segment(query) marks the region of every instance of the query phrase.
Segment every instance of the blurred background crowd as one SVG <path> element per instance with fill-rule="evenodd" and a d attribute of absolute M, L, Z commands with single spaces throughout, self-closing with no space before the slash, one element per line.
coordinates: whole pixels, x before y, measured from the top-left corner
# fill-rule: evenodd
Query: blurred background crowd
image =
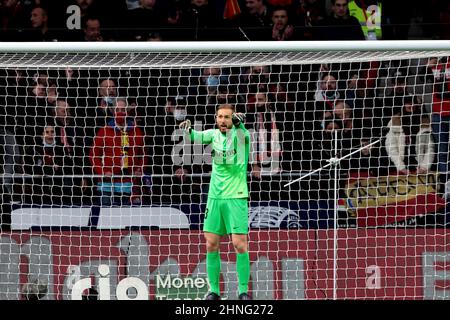
<path fill-rule="evenodd" d="M 94 203 L 124 205 L 162 203 L 204 203 L 210 167 L 210 150 L 191 146 L 187 148 L 177 124 L 189 118 L 198 130 L 213 128 L 217 104 L 232 103 L 238 111 L 247 113 L 247 126 L 252 134 L 252 154 L 249 165 L 251 201 L 268 201 L 331 198 L 333 180 L 328 170 L 292 190 L 281 187 L 287 182 L 310 170 L 324 166 L 331 157 L 344 155 L 379 138 L 384 140 L 377 145 L 362 150 L 341 164 L 340 174 L 346 177 L 355 174 L 376 175 L 442 172 L 438 191 L 442 194 L 447 177 L 450 106 L 450 64 L 446 57 L 419 59 L 304 65 L 256 65 L 249 67 L 162 69 L 81 69 L 73 68 L 45 69 L 0 69 L 0 121 L 1 157 L 4 179 L 2 196 L 3 212 L 11 201 L 42 205 L 89 205 Z M 393 39 L 450 39 L 450 4 L 446 1 L 419 1 L 275 0 L 195 0 L 189 1 L 163 0 L 46 0 L 2 0 L 0 10 L 0 40 L 5 41 L 97 41 L 278 40 L 370 40 Z M 338 150 L 334 150 L 335 133 L 339 139 Z"/>

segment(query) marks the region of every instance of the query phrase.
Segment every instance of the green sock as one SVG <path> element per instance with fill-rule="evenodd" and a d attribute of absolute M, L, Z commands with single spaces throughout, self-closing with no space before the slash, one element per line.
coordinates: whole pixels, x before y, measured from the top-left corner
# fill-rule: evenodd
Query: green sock
<path fill-rule="evenodd" d="M 220 277 L 220 273 L 221 265 L 220 256 L 219 252 L 207 252 L 206 259 L 206 264 L 207 274 L 210 286 L 210 290 L 218 295 L 220 295 L 220 283 L 219 285 Z"/>
<path fill-rule="evenodd" d="M 237 257 L 236 266 L 239 284 L 239 294 L 244 293 L 248 293 L 248 286 L 250 275 L 250 263 L 249 254 L 250 253 L 247 252 L 243 253 L 237 253 Z"/>

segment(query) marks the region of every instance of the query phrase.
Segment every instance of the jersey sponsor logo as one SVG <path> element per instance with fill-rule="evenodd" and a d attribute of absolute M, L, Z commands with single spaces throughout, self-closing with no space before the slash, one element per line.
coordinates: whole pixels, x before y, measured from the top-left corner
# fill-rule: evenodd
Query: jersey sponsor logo
<path fill-rule="evenodd" d="M 225 156 L 227 157 L 229 156 L 233 156 L 237 153 L 236 149 L 233 149 L 225 151 L 219 150 L 212 150 L 212 155 L 213 157 L 217 157 L 221 158 Z"/>

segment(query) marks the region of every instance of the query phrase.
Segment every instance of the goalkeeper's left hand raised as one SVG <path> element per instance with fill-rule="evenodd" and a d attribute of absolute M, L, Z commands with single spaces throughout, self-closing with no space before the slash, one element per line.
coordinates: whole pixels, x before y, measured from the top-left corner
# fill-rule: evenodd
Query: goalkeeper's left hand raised
<path fill-rule="evenodd" d="M 245 117 L 246 117 L 244 113 L 233 113 L 232 117 L 232 121 L 235 126 L 238 126 L 240 123 L 244 123 L 245 121 Z"/>
<path fill-rule="evenodd" d="M 179 128 L 185 132 L 186 133 L 190 133 L 191 126 L 191 122 L 190 120 L 186 120 L 184 121 L 179 124 Z"/>

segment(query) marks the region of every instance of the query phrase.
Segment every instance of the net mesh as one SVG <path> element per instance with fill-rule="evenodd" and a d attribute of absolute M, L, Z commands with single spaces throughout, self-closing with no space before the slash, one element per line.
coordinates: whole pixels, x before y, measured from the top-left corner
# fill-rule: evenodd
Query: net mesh
<path fill-rule="evenodd" d="M 450 105 L 450 64 L 445 51 L 385 51 L 381 52 L 163 53 L 0 54 L 0 117 L 2 176 L 2 206 L 0 244 L 0 299 L 202 299 L 208 291 L 202 230 L 211 173 L 212 147 L 188 142 L 177 125 L 189 118 L 195 130 L 214 129 L 216 106 L 227 103 L 246 114 L 246 127 L 252 136 L 248 171 L 251 278 L 249 291 L 255 299 L 448 299 L 447 287 L 437 285 L 446 279 L 447 241 L 446 191 Z M 221 246 L 222 262 L 221 288 L 224 299 L 237 298 L 236 260 L 232 244 L 224 240 Z"/>

